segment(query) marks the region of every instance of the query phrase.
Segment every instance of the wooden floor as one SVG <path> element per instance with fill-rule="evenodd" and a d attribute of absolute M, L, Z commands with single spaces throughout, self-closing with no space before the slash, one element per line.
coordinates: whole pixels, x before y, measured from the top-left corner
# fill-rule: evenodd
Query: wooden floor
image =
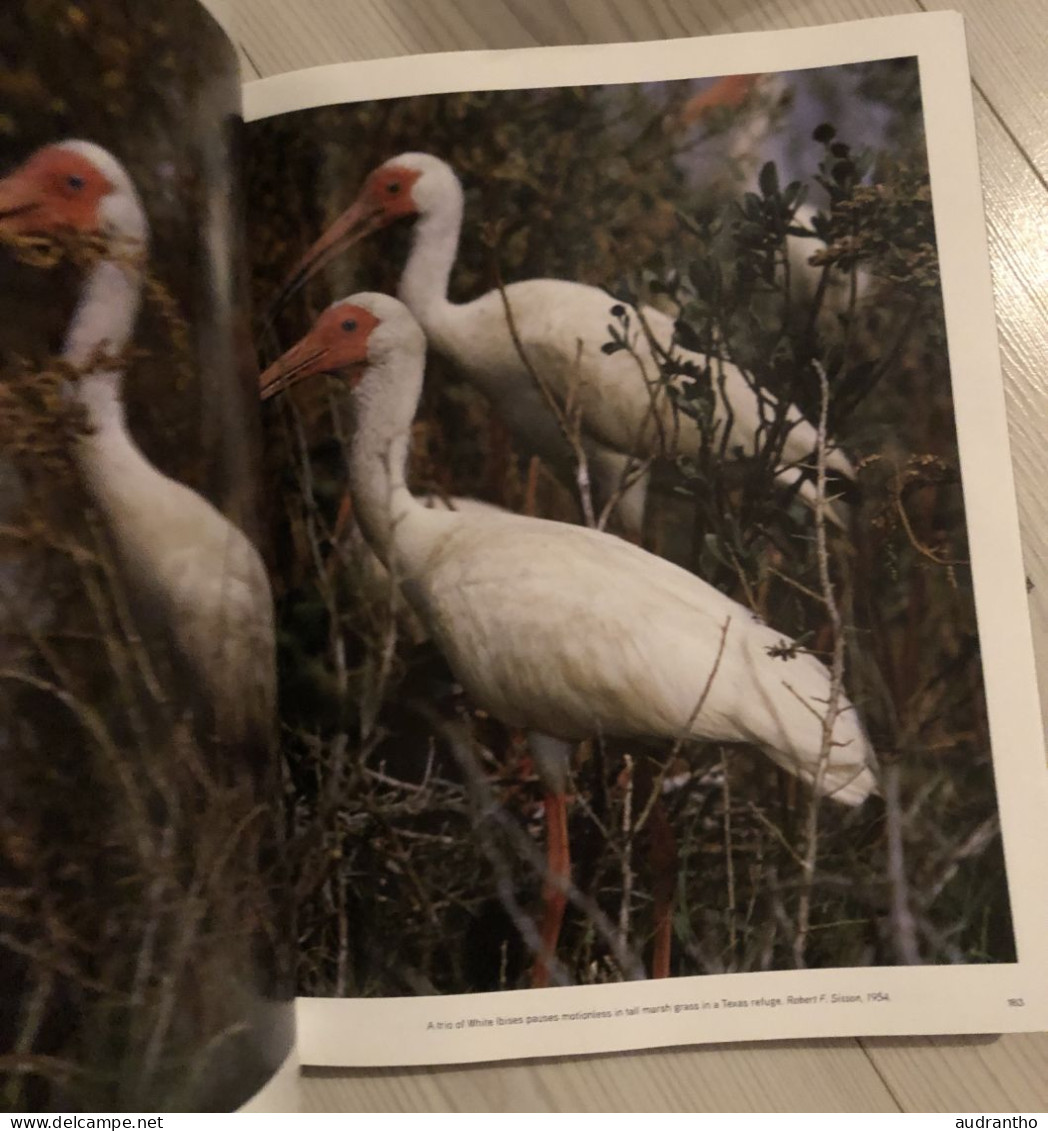
<path fill-rule="evenodd" d="M 444 50 L 632 40 L 780 28 L 942 8 L 960 9 L 966 17 L 1001 342 L 1031 602 L 1044 703 L 1048 698 L 1048 388 L 1048 0 L 630 0 L 225 0 L 232 9 L 245 77 L 266 76 L 323 63 Z M 470 1068 L 311 1073 L 305 1081 L 305 1111 L 661 1111 L 944 1111 L 1027 1112 L 1048 1110 L 1048 1034 L 1029 1036 L 797 1042 L 725 1046 Z"/>

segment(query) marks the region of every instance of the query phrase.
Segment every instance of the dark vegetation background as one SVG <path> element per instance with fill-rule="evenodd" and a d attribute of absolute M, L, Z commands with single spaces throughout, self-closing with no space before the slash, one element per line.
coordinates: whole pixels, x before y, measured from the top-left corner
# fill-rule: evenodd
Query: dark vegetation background
<path fill-rule="evenodd" d="M 747 103 L 692 114 L 707 83 L 480 93 L 405 99 L 300 112 L 249 126 L 247 176 L 255 310 L 265 311 L 298 256 L 350 201 L 372 167 L 404 150 L 425 150 L 449 160 L 467 188 L 466 223 L 451 293 L 460 302 L 504 281 L 558 275 L 650 300 L 679 316 L 678 341 L 732 357 L 755 379 L 817 419 L 821 393 L 813 362 L 828 373 L 830 433 L 861 468 L 848 531 L 830 536 L 833 585 L 845 618 L 846 684 L 878 751 L 884 800 L 850 813 L 823 801 L 813 826 L 807 793 L 752 750 L 701 745 L 675 756 L 665 778 L 665 802 L 678 846 L 672 971 L 678 975 L 814 966 L 1013 961 L 1015 956 L 998 826 L 963 509 L 916 61 L 903 59 L 762 79 Z M 277 526 L 283 728 L 288 824 L 294 849 L 300 993 L 322 995 L 401 995 L 515 988 L 527 984 L 526 921 L 539 905 L 544 841 L 540 787 L 517 738 L 464 703 L 420 629 L 399 616 L 359 537 L 336 528 L 352 425 L 344 391 L 320 380 L 275 403 L 267 413 L 268 495 Z M 708 436 L 701 449 L 655 477 L 645 542 L 711 582 L 826 659 L 834 641 L 819 591 L 811 512 L 772 486 L 769 456 L 729 465 Z M 629 977 L 649 954 L 653 890 L 650 756 L 665 761 L 667 750 L 611 743 L 586 745 L 575 760 L 571 827 L 575 888 L 559 952 L 567 981 L 593 983 Z M 413 449 L 413 488 L 474 497 L 568 521 L 579 515 L 570 493 L 515 448 L 480 396 L 432 356 Z M 359 290 L 395 290 L 408 232 L 394 229 L 338 258 L 261 333 L 263 363 L 296 340 L 330 301 Z M 680 409 L 708 420 L 713 368 L 685 379 Z"/>
<path fill-rule="evenodd" d="M 68 376 L 56 358 L 93 250 L 74 241 L 47 248 L 14 241 L 0 250 L 0 796 L 0 1105 L 6 1110 L 229 1110 L 253 1094 L 283 1057 L 291 1036 L 279 954 L 288 941 L 273 891 L 272 765 L 269 750 L 218 748 L 210 735 L 206 690 L 193 687 L 164 629 L 132 605 L 105 529 L 83 491 L 72 455 L 82 421 L 61 389 Z M 9 172 L 41 145 L 78 136 L 105 146 L 126 165 L 147 210 L 152 234 L 148 283 L 124 383 L 131 433 L 157 468 L 201 492 L 252 535 L 259 535 L 256 383 L 236 215 L 239 133 L 237 64 L 229 44 L 195 0 L 167 2 L 27 0 L 0 5 L 0 176 Z"/>

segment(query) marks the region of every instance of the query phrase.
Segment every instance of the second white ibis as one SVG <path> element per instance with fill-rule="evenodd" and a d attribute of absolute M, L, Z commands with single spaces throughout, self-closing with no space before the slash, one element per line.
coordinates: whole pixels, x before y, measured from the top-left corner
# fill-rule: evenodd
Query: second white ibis
<path fill-rule="evenodd" d="M 307 252 L 287 280 L 282 300 L 344 249 L 372 231 L 404 218 L 415 218 L 412 248 L 397 292 L 423 328 L 433 349 L 451 359 L 492 402 L 508 426 L 567 481 L 574 481 L 575 452 L 565 438 L 563 424 L 570 404 L 579 414 L 581 436 L 599 507 L 613 500 L 622 531 L 639 541 L 644 517 L 650 460 L 698 453 L 702 436 L 696 419 L 679 410 L 659 376 L 659 362 L 648 335 L 666 352 L 674 343 L 674 320 L 647 306 L 642 319 L 632 307 L 633 351 L 605 352 L 616 300 L 598 287 L 557 279 L 519 281 L 462 305 L 446 297 L 463 224 L 464 196 L 460 181 L 448 163 L 425 153 L 405 153 L 384 163 L 368 177 L 357 199 Z M 754 387 L 734 364 L 713 360 L 711 386 L 714 398 L 715 450 L 750 457 L 769 441 L 781 409 L 772 393 Z M 777 478 L 811 504 L 816 490 L 803 469 L 814 464 L 817 430 L 794 405 L 784 408 Z M 855 471 L 844 453 L 834 449 L 828 456 L 829 469 L 852 479 Z M 703 372 L 707 357 L 677 350 Z M 560 406 L 562 419 L 550 408 L 549 396 Z M 535 374 L 546 384 L 545 394 L 537 385 Z"/>

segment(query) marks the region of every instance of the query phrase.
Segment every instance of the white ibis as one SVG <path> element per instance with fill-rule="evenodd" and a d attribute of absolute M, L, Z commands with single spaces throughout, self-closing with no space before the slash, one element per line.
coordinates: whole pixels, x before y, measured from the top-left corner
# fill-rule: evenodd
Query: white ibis
<path fill-rule="evenodd" d="M 504 288 L 513 323 L 511 327 L 500 290 L 460 305 L 447 300 L 448 283 L 457 253 L 464 212 L 464 194 L 458 178 L 446 162 L 425 153 L 405 153 L 386 162 L 367 178 L 356 200 L 306 253 L 288 279 L 280 299 L 292 293 L 343 249 L 373 231 L 406 217 L 416 218 L 411 252 L 401 277 L 398 294 L 422 326 L 433 349 L 452 360 L 492 402 L 511 430 L 565 478 L 574 475 L 572 448 L 531 371 L 539 374 L 556 403 L 581 411 L 581 436 L 599 505 L 618 497 L 617 516 L 625 534 L 640 539 L 648 480 L 642 461 L 698 452 L 702 438 L 696 420 L 675 408 L 667 392 L 657 386 L 659 370 L 647 333 L 665 350 L 674 341 L 674 321 L 654 308 L 644 307 L 645 333 L 634 310 L 635 352 L 604 353 L 616 300 L 597 287 L 554 278 L 516 282 Z M 716 434 L 714 448 L 751 457 L 767 439 L 778 410 L 773 395 L 755 390 L 734 364 L 713 362 Z M 795 406 L 788 406 L 778 479 L 813 504 L 816 489 L 800 469 L 812 463 L 817 431 Z M 832 470 L 853 478 L 854 468 L 840 451 L 832 451 L 827 462 Z M 708 360 L 703 355 L 685 353 L 702 372 Z"/>
<path fill-rule="evenodd" d="M 754 99 L 756 93 L 766 76 L 758 73 L 722 76 L 690 99 L 680 111 L 679 120 L 682 125 L 689 126 L 701 121 L 717 111 L 726 112 L 738 111 Z"/>
<path fill-rule="evenodd" d="M 780 184 L 811 181 L 826 153 L 812 135 L 816 126 L 830 118 L 866 146 L 889 149 L 884 108 L 875 109 L 854 87 L 855 78 L 838 75 L 836 94 L 828 97 L 826 81 L 808 74 L 761 73 L 723 76 L 689 99 L 668 125 L 687 129 L 697 124 L 724 125 L 724 136 L 708 137 L 689 163 L 689 172 L 695 183 L 727 200 L 741 189 L 759 191 L 760 171 L 769 160 L 774 163 Z M 809 198 L 794 209 L 790 227 L 811 233 L 808 237 L 790 232 L 784 240 L 795 296 L 809 300 L 821 286 L 835 301 L 822 303 L 816 324 L 830 338 L 840 331 L 839 317 L 852 301 L 867 299 L 873 284 L 869 263 L 860 263 L 850 270 L 826 269 L 810 262 L 823 243 L 814 237 L 815 215 L 829 211 L 829 200 L 823 196 L 822 208 Z M 855 104 L 863 107 L 861 115 L 847 109 Z M 843 160 L 849 151 L 846 145 L 836 160 Z"/>
<path fill-rule="evenodd" d="M 85 484 L 107 524 L 136 597 L 163 625 L 201 683 L 201 694 L 213 704 L 216 732 L 222 740 L 272 739 L 275 698 L 272 601 L 264 564 L 248 538 L 210 503 L 188 487 L 164 475 L 147 460 L 128 431 L 121 395 L 124 361 L 121 356 L 132 336 L 140 303 L 148 240 L 148 221 L 133 182 L 119 161 L 103 148 L 84 140 L 71 140 L 41 148 L 0 183 L 0 230 L 17 235 L 43 235 L 65 231 L 99 238 L 106 248 L 88 272 L 64 342 L 63 356 L 79 374 L 68 390 L 85 408 L 88 428 L 77 440 L 75 456 Z"/>
<path fill-rule="evenodd" d="M 316 373 L 342 373 L 352 385 L 357 417 L 348 470 L 358 523 L 377 555 L 401 581 L 403 590 L 474 703 L 507 725 L 525 729 L 547 794 L 548 840 L 547 904 L 534 980 L 541 985 L 559 933 L 569 866 L 565 801 L 571 744 L 591 736 L 706 740 L 754 745 L 787 771 L 846 805 L 859 805 L 875 788 L 869 743 L 854 707 L 842 698 L 828 751 L 822 756 L 822 726 L 832 685 L 827 669 L 734 601 L 690 573 L 616 536 L 593 529 L 502 512 L 429 509 L 409 492 L 405 478 L 411 426 L 422 388 L 426 344 L 423 332 L 405 306 L 387 295 L 360 294 L 331 305 L 305 337 L 267 370 L 262 379 L 266 396 Z"/>

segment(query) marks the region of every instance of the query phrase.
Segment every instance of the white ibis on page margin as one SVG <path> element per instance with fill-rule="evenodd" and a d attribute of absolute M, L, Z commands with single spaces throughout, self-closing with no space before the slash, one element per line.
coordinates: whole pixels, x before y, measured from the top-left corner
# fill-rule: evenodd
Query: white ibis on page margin
<path fill-rule="evenodd" d="M 217 735 L 226 742 L 257 738 L 269 743 L 274 732 L 274 637 L 271 592 L 262 559 L 246 535 L 194 490 L 162 474 L 141 452 L 128 430 L 121 393 L 124 363 L 120 358 L 132 336 L 141 300 L 149 235 L 147 217 L 131 178 L 118 160 L 100 146 L 80 139 L 42 147 L 0 182 L 0 230 L 17 235 L 46 235 L 64 231 L 102 239 L 105 249 L 89 270 L 65 338 L 63 357 L 79 374 L 68 390 L 85 409 L 87 428 L 77 439 L 75 457 L 87 489 L 106 522 L 135 594 L 159 614 L 177 648 L 201 682 L 201 693 L 213 707 Z"/>

